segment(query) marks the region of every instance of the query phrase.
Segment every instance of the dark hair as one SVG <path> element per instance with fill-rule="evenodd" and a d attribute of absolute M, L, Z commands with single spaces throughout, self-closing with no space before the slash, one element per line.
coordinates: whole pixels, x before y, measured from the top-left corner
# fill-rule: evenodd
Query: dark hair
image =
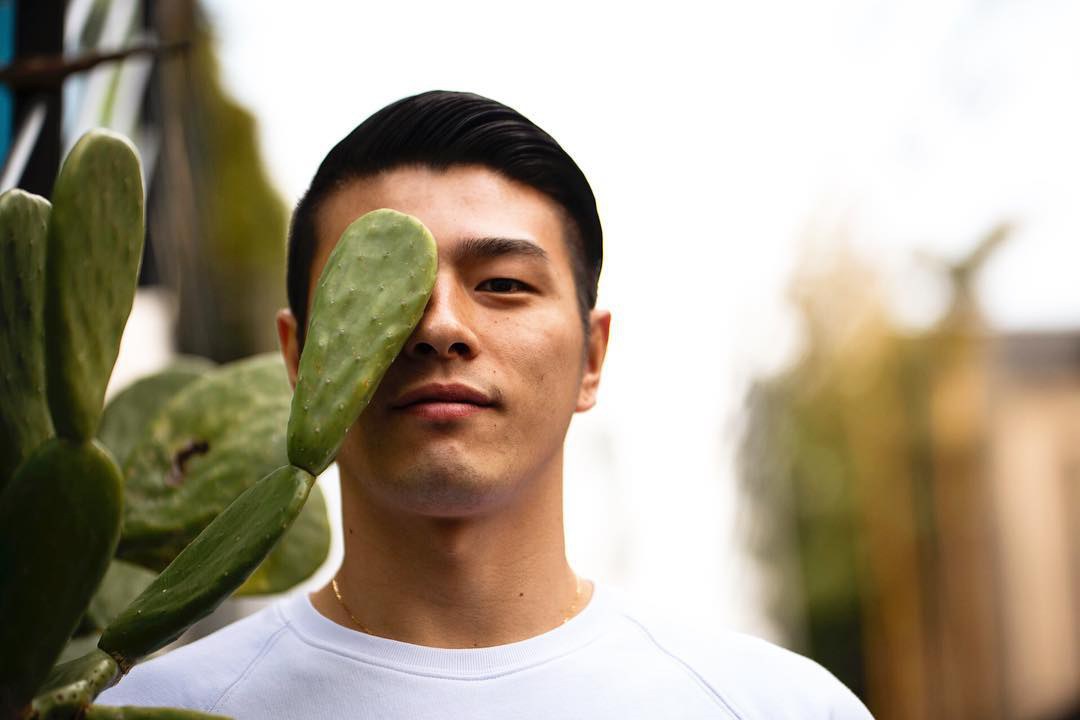
<path fill-rule="evenodd" d="M 569 219 L 565 234 L 571 260 L 579 310 L 587 336 L 589 310 L 595 307 L 598 281 L 602 262 L 602 232 L 593 192 L 579 167 L 551 136 L 512 108 L 471 93 L 432 91 L 401 99 L 376 112 L 347 135 L 327 154 L 294 212 L 290 226 L 288 244 L 287 290 L 290 307 L 297 321 L 298 341 L 302 349 L 308 319 L 307 308 L 311 268 L 317 245 L 315 216 L 324 200 L 346 182 L 402 166 L 419 165 L 440 169 L 458 165 L 482 165 L 541 192 L 563 208 Z"/>

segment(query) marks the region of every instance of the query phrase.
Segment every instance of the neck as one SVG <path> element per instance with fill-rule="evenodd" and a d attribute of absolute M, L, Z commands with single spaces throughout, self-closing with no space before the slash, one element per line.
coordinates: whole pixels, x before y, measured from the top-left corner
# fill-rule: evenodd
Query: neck
<path fill-rule="evenodd" d="M 561 474 L 524 485 L 517 496 L 493 510 L 461 517 L 435 517 L 387 506 L 363 491 L 364 484 L 341 466 L 342 504 L 345 558 L 336 576 L 341 602 L 329 585 L 312 595 L 312 602 L 323 615 L 347 627 L 418 645 L 448 648 L 486 647 L 520 641 L 558 627 L 587 603 L 591 584 L 577 579 L 566 561 L 563 528 Z"/>

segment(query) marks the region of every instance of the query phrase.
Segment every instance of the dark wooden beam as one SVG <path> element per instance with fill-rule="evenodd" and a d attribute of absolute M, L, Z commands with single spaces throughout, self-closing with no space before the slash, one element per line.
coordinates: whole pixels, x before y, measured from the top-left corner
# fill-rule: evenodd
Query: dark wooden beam
<path fill-rule="evenodd" d="M 12 130 L 16 134 L 37 101 L 44 101 L 46 109 L 45 120 L 27 164 L 17 184 L 25 190 L 51 198 L 52 186 L 60 164 L 61 141 L 61 87 L 14 89 L 14 114 Z M 16 0 L 15 63 L 25 58 L 45 56 L 61 56 L 63 49 L 63 30 L 65 3 L 60 0 Z"/>

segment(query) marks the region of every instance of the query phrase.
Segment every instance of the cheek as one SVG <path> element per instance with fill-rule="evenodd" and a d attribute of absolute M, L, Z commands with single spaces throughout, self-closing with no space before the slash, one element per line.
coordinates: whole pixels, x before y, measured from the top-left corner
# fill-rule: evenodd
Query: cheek
<path fill-rule="evenodd" d="M 512 380 L 522 383 L 520 390 L 528 401 L 549 409 L 555 403 L 564 404 L 569 397 L 575 403 L 578 389 L 581 351 L 580 329 L 576 325 L 566 324 L 561 315 L 556 317 L 534 318 L 529 321 L 505 320 L 494 325 L 492 338 L 488 339 L 488 347 L 504 359 L 506 372 L 512 372 L 517 376 Z"/>

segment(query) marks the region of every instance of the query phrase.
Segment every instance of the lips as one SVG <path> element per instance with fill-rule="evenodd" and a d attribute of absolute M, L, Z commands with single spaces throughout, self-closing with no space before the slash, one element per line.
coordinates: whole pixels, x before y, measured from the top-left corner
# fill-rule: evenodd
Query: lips
<path fill-rule="evenodd" d="M 437 403 L 467 404 L 482 407 L 488 407 L 494 404 L 491 397 L 481 391 L 466 385 L 457 383 L 449 384 L 432 383 L 407 391 L 397 398 L 392 407 L 396 409 L 402 409 L 422 404 Z"/>

